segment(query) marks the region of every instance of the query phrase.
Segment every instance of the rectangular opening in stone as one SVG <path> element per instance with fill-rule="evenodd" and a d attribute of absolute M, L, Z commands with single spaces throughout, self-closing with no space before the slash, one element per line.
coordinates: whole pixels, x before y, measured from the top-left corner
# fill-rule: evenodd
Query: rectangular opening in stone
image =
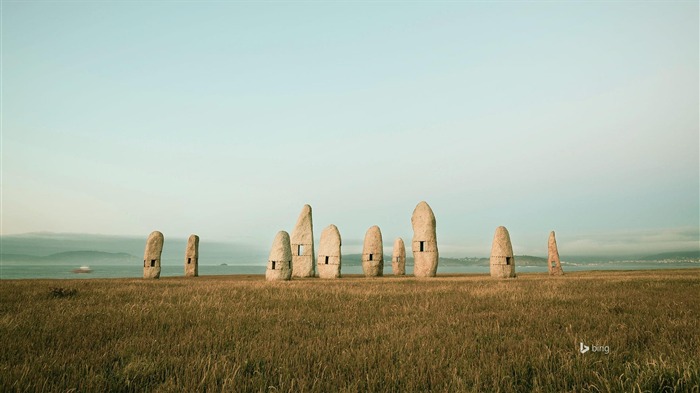
<path fill-rule="evenodd" d="M 373 254 L 369 254 L 369 259 L 367 260 L 372 261 L 373 259 Z"/>
<path fill-rule="evenodd" d="M 506 257 L 506 265 L 510 265 L 511 259 L 511 257 Z"/>
<path fill-rule="evenodd" d="M 424 241 L 420 241 L 420 252 L 423 252 L 424 250 Z"/>
<path fill-rule="evenodd" d="M 151 268 L 152 267 L 155 267 L 156 260 L 154 259 L 152 259 L 150 263 Z"/>
<path fill-rule="evenodd" d="M 147 267 L 147 263 L 145 259 L 144 262 L 144 267 Z"/>
<path fill-rule="evenodd" d="M 328 265 L 329 263 L 329 257 L 327 256 L 325 256 L 325 264 Z"/>
<path fill-rule="evenodd" d="M 298 245 L 297 254 L 299 256 L 303 255 L 303 245 Z"/>
<path fill-rule="evenodd" d="M 556 262 L 555 261 L 551 261 L 551 265 L 552 267 L 556 267 Z"/>
<path fill-rule="evenodd" d="M 187 263 L 190 264 L 191 264 L 191 258 L 188 258 Z"/>
<path fill-rule="evenodd" d="M 275 269 L 276 262 L 274 261 L 272 261 L 272 270 L 276 270 Z"/>

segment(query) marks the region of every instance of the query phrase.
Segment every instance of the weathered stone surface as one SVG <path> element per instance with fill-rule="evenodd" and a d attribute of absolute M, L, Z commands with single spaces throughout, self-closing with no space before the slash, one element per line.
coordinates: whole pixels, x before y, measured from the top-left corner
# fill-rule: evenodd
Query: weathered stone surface
<path fill-rule="evenodd" d="M 158 231 L 154 231 L 149 236 L 146 243 L 144 255 L 144 267 L 143 278 L 152 279 L 156 279 L 160 277 L 161 269 L 161 257 L 164 241 L 164 237 L 162 233 Z"/>
<path fill-rule="evenodd" d="M 289 234 L 285 231 L 279 231 L 274 239 L 268 260 L 266 274 L 266 280 L 271 281 L 290 280 L 292 272 L 292 257 Z"/>
<path fill-rule="evenodd" d="M 490 259 L 490 276 L 498 278 L 509 278 L 516 277 L 515 270 L 515 260 L 513 252 L 511 240 L 507 229 L 503 226 L 499 226 L 496 230 L 493 241 Z"/>
<path fill-rule="evenodd" d="M 406 256 L 405 245 L 403 239 L 399 237 L 395 240 L 393 248 L 392 259 L 392 271 L 394 275 L 405 275 L 405 270 Z"/>
<path fill-rule="evenodd" d="M 314 244 L 313 235 L 312 212 L 311 208 L 308 204 L 303 206 L 302 210 L 298 218 L 296 225 L 293 230 L 291 236 L 292 264 L 293 268 L 292 273 L 292 277 L 314 277 L 315 273 L 314 268 Z"/>
<path fill-rule="evenodd" d="M 434 277 L 437 271 L 439 256 L 436 235 L 436 222 L 435 217 L 431 208 L 425 201 L 421 201 L 414 210 L 411 220 L 414 233 L 412 241 L 412 250 L 414 258 L 414 276 L 419 277 Z"/>
<path fill-rule="evenodd" d="M 554 231 L 551 231 L 548 242 L 548 267 L 550 275 L 564 275 L 559 255 Z"/>
<path fill-rule="evenodd" d="M 375 225 L 369 228 L 365 235 L 362 256 L 362 263 L 363 271 L 366 277 L 370 277 L 383 276 L 383 268 L 384 264 L 383 257 L 383 245 L 381 232 L 379 227 Z"/>
<path fill-rule="evenodd" d="M 193 234 L 189 236 L 185 252 L 185 277 L 198 277 L 198 256 L 199 236 Z"/>
<path fill-rule="evenodd" d="M 331 224 L 322 231 L 320 240 L 317 263 L 317 271 L 320 278 L 327 278 L 332 279 L 341 277 L 341 247 L 342 243 L 340 234 L 338 229 L 335 225 Z"/>

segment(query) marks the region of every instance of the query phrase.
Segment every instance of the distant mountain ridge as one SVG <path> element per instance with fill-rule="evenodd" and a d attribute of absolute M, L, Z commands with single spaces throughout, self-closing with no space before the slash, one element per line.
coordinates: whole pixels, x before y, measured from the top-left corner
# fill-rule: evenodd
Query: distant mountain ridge
<path fill-rule="evenodd" d="M 132 263 L 141 259 L 146 243 L 146 237 L 139 237 L 86 234 L 42 233 L 0 236 L 0 262 L 26 262 L 33 261 L 38 263 L 65 262 L 80 264 L 105 263 L 123 260 Z M 261 260 L 264 265 L 268 252 L 246 244 L 217 242 L 200 239 L 200 263 L 218 265 L 222 263 L 233 264 L 254 264 Z M 187 239 L 166 236 L 163 251 L 162 258 L 164 265 L 174 265 L 183 262 Z"/>
<path fill-rule="evenodd" d="M 651 255 L 643 257 L 639 259 L 646 260 L 696 260 L 700 259 L 700 250 L 695 250 L 693 251 L 673 252 L 669 252 Z"/>
<path fill-rule="evenodd" d="M 117 253 L 97 251 L 68 251 L 64 252 L 56 253 L 46 256 L 40 256 L 21 254 L 0 254 L 0 259 L 4 262 L 27 262 L 50 263 L 92 264 L 125 262 L 130 263 L 137 262 L 139 257 L 126 253 Z"/>
<path fill-rule="evenodd" d="M 50 233 L 43 232 L 21 235 L 8 235 L 0 236 L 0 262 L 27 263 L 69 263 L 78 264 L 111 263 L 137 263 L 143 254 L 146 238 L 123 236 L 84 234 Z M 252 265 L 265 264 L 269 249 L 245 244 L 213 242 L 202 239 L 200 243 L 200 263 L 204 265 Z M 563 264 L 578 262 L 583 263 L 606 261 L 630 261 L 628 260 L 695 262 L 700 261 L 700 250 L 667 252 L 643 256 L 577 256 L 561 254 Z M 166 237 L 162 258 L 164 264 L 173 265 L 182 263 L 187 240 L 183 238 Z M 489 257 L 440 257 L 439 266 L 489 266 Z M 515 255 L 516 265 L 525 266 L 547 266 L 547 258 L 527 255 Z M 361 254 L 343 254 L 343 263 L 349 266 L 361 266 Z M 406 260 L 409 266 L 414 265 L 410 250 Z M 385 264 L 390 264 L 391 254 L 385 252 Z"/>

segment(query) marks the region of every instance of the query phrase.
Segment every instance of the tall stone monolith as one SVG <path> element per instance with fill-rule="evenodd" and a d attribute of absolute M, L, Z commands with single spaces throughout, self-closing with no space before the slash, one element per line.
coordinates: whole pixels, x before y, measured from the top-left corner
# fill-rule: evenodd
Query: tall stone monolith
<path fill-rule="evenodd" d="M 285 231 L 279 231 L 274 239 L 268 260 L 266 274 L 266 280 L 271 281 L 290 280 L 292 272 L 292 255 L 290 245 L 290 239 L 289 234 Z"/>
<path fill-rule="evenodd" d="M 185 252 L 185 277 L 198 277 L 198 256 L 199 236 L 193 234 L 189 236 Z"/>
<path fill-rule="evenodd" d="M 510 237 L 507 229 L 503 226 L 499 226 L 496 230 L 493 241 L 490 259 L 490 273 L 491 277 L 500 278 L 511 278 L 516 277 L 515 270 L 515 260 Z"/>
<path fill-rule="evenodd" d="M 317 265 L 316 269 L 320 278 L 325 278 L 332 279 L 341 277 L 341 237 L 338 229 L 335 225 L 331 224 L 322 231 L 320 239 L 320 243 L 318 253 Z"/>
<path fill-rule="evenodd" d="M 362 264 L 364 275 L 367 277 L 372 277 L 383 276 L 383 268 L 384 264 L 383 257 L 383 245 L 381 232 L 379 227 L 375 225 L 368 229 L 365 235 L 362 256 Z"/>
<path fill-rule="evenodd" d="M 146 243 L 144 255 L 144 267 L 143 278 L 152 279 L 157 279 L 160 277 L 161 269 L 161 257 L 164 241 L 164 237 L 162 233 L 158 231 L 153 231 L 149 236 Z"/>
<path fill-rule="evenodd" d="M 298 218 L 296 225 L 291 234 L 292 266 L 293 266 L 292 277 L 314 277 L 315 273 L 314 268 L 314 242 L 313 235 L 312 212 L 311 208 L 308 204 L 303 206 L 302 210 Z"/>
<path fill-rule="evenodd" d="M 554 231 L 551 231 L 548 242 L 548 267 L 550 275 L 564 275 L 561 263 Z"/>
<path fill-rule="evenodd" d="M 436 222 L 435 217 L 431 208 L 425 201 L 421 201 L 414 210 L 411 220 L 414 233 L 412 241 L 412 250 L 414 258 L 414 276 L 419 277 L 434 277 L 437 271 L 439 256 L 436 235 Z"/>
<path fill-rule="evenodd" d="M 394 275 L 405 275 L 405 271 L 406 255 L 405 245 L 403 239 L 399 237 L 395 240 L 393 248 L 392 259 L 392 271 Z"/>

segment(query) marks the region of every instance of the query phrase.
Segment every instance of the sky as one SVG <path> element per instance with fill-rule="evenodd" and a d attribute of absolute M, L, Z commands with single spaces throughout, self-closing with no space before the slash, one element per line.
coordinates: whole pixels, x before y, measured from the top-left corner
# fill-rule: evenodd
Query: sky
<path fill-rule="evenodd" d="M 508 227 L 516 254 L 544 255 L 550 230 L 556 231 L 561 253 L 597 255 L 691 250 L 700 247 L 699 7 L 697 1 L 497 2 L 392 2 L 58 1 L 2 1 L 2 211 L 1 235 L 43 231 L 147 236 L 153 229 L 178 238 L 195 233 L 206 239 L 270 247 L 277 230 L 291 231 L 304 203 L 313 207 L 315 238 L 329 224 L 338 225 L 346 252 L 359 252 L 366 229 L 379 224 L 387 247 L 399 236 L 411 241 L 411 215 L 417 203 L 425 199 L 435 212 L 441 256 L 487 256 L 497 225 Z"/>

